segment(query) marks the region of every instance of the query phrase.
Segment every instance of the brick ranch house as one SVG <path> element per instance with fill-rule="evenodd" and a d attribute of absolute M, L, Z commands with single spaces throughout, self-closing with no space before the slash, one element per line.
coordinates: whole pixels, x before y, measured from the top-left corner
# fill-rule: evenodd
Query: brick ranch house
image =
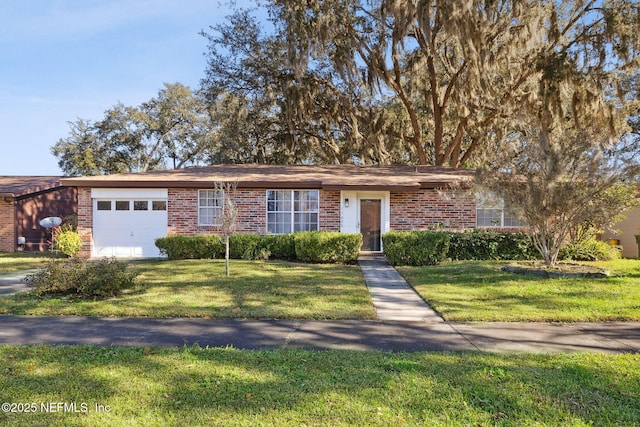
<path fill-rule="evenodd" d="M 0 176 L 0 252 L 13 252 L 17 250 L 34 251 L 46 250 L 47 242 L 50 238 L 50 233 L 38 223 L 41 219 L 52 216 L 65 217 L 76 213 L 77 200 L 75 187 L 67 187 L 60 184 L 61 177 L 53 176 Z"/>
<path fill-rule="evenodd" d="M 108 256 L 125 257 L 155 257 L 160 255 L 154 244 L 155 238 L 170 235 L 193 235 L 219 232 L 223 195 L 214 190 L 214 183 L 237 183 L 235 199 L 239 212 L 237 231 L 241 233 L 274 234 L 308 230 L 335 231 L 363 234 L 363 251 L 382 251 L 380 235 L 389 230 L 417 230 L 438 224 L 451 228 L 473 228 L 479 226 L 512 227 L 514 221 L 500 209 L 484 209 L 476 205 L 475 196 L 466 190 L 441 191 L 456 183 L 467 182 L 473 178 L 473 171 L 429 166 L 367 166 L 345 165 L 309 166 L 255 165 L 215 165 L 174 170 L 129 174 L 67 178 L 62 180 L 63 185 L 78 187 L 78 229 L 84 240 L 82 255 L 96 257 Z"/>

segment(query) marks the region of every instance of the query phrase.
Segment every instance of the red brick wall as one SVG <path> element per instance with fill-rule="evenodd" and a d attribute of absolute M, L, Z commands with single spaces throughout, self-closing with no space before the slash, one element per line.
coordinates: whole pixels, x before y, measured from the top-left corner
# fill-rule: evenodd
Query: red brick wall
<path fill-rule="evenodd" d="M 17 244 L 15 233 L 15 208 L 14 201 L 10 200 L 9 202 L 5 201 L 0 198 L 0 252 L 14 252 Z"/>
<path fill-rule="evenodd" d="M 476 208 L 473 194 L 457 193 L 442 194 L 434 190 L 421 190 L 420 192 L 408 193 L 390 192 L 391 221 L 391 230 L 420 230 L 441 222 L 448 228 L 476 228 Z M 190 188 L 169 188 L 168 193 L 168 235 L 191 235 L 221 232 L 219 226 L 198 226 L 198 189 Z M 237 232 L 245 233 L 266 234 L 266 189 L 238 189 L 236 195 L 239 218 Z M 92 208 L 91 192 L 89 188 L 78 188 L 78 229 L 83 238 L 83 247 L 81 255 L 87 256 L 91 255 L 92 239 Z M 340 231 L 340 191 L 320 191 L 320 204 L 319 227 L 321 231 Z M 0 215 L 4 215 L 1 208 Z"/>
<path fill-rule="evenodd" d="M 93 213 L 93 209 L 91 195 L 91 188 L 78 188 L 77 198 L 78 196 L 78 210 L 77 214 L 78 218 L 78 233 L 81 235 L 83 243 L 81 251 L 79 255 L 82 256 L 87 257 L 91 256 L 93 241 L 92 231 L 93 221 L 92 215 Z"/>
<path fill-rule="evenodd" d="M 340 231 L 340 210 L 341 206 L 340 191 L 328 191 L 320 190 L 320 202 L 319 225 L 319 231 Z"/>
<path fill-rule="evenodd" d="M 448 192 L 442 193 L 436 190 L 422 190 L 418 192 L 410 193 L 390 192 L 390 207 L 391 213 L 390 224 L 391 230 L 398 231 L 420 230 L 441 223 L 447 228 L 476 228 L 476 207 L 473 193 L 455 192 Z"/>
<path fill-rule="evenodd" d="M 198 226 L 198 189 L 186 188 L 170 188 L 168 192 L 168 235 L 193 235 L 220 232 L 220 226 Z M 238 217 L 237 232 L 241 233 L 266 234 L 266 189 L 236 189 L 236 205 L 238 209 Z M 319 229 L 325 231 L 340 231 L 340 191 L 326 191 L 320 190 L 320 200 Z"/>
<path fill-rule="evenodd" d="M 46 217 L 59 217 L 64 218 L 77 213 L 77 189 L 74 187 L 62 187 L 41 193 L 33 194 L 28 197 L 19 199 L 16 204 L 16 230 L 17 236 L 25 237 L 26 240 L 25 251 L 42 251 L 50 249 L 47 243 L 51 238 L 51 230 L 40 227 L 39 221 Z"/>

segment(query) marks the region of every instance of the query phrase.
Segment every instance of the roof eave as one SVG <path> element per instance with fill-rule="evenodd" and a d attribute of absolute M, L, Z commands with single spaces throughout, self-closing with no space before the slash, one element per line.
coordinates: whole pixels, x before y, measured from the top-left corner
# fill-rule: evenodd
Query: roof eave
<path fill-rule="evenodd" d="M 76 180 L 72 181 L 64 181 L 63 183 L 70 186 L 94 188 L 204 188 L 212 188 L 216 180 L 203 180 L 181 181 L 167 180 L 169 181 L 139 181 L 117 180 L 104 181 L 94 180 Z M 322 188 L 321 183 L 316 181 L 237 181 L 237 188 L 270 188 L 283 189 L 298 188 L 307 189 Z"/>
<path fill-rule="evenodd" d="M 416 192 L 420 190 L 420 185 L 367 185 L 363 184 L 345 185 L 340 185 L 330 184 L 328 185 L 324 185 L 320 188 L 327 191 L 379 191 L 402 192 Z"/>

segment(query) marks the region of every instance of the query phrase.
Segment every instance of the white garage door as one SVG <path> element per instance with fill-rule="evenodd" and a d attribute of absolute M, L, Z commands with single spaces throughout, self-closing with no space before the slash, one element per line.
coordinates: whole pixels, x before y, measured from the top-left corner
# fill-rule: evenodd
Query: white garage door
<path fill-rule="evenodd" d="M 94 189 L 92 193 L 93 205 L 93 257 L 116 257 L 120 258 L 141 257 L 159 257 L 160 253 L 154 242 L 156 238 L 167 236 L 167 190 L 150 190 Z"/>

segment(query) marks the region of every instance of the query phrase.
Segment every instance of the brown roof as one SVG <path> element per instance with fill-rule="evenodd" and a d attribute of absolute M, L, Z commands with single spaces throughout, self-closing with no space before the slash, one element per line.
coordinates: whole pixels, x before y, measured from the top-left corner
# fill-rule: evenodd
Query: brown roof
<path fill-rule="evenodd" d="M 83 187 L 104 188 L 171 188 L 212 186 L 214 182 L 237 182 L 239 188 L 304 188 L 345 189 L 387 190 L 396 191 L 416 191 L 422 188 L 439 188 L 455 183 L 469 181 L 473 176 L 473 171 L 469 170 L 430 166 L 372 166 L 346 165 L 252 165 L 219 165 L 131 174 L 120 174 L 84 177 L 66 178 L 62 179 L 62 185 Z"/>
<path fill-rule="evenodd" d="M 60 181 L 62 177 L 58 176 L 0 176 L 0 197 L 20 197 L 25 195 L 49 190 L 61 186 Z"/>

